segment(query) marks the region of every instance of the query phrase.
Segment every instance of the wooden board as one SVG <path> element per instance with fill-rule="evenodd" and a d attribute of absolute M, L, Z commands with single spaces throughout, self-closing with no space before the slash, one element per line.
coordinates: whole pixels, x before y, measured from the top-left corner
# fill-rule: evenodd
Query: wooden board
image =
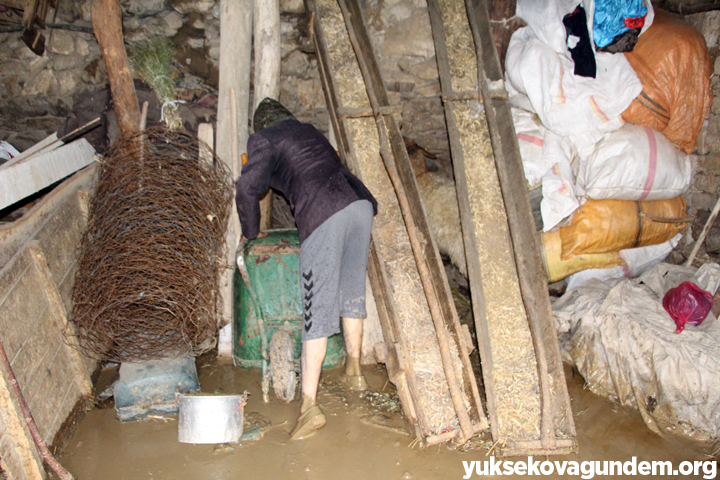
<path fill-rule="evenodd" d="M 498 452 L 507 455 L 515 454 L 566 453 L 574 447 L 574 430 L 559 442 L 552 433 L 552 409 L 548 400 L 567 393 L 564 381 L 548 377 L 544 346 L 549 340 L 557 346 L 557 339 L 538 338 L 536 325 L 537 290 L 529 289 L 525 250 L 535 251 L 535 238 L 531 235 L 529 244 L 518 237 L 518 197 L 525 193 L 527 200 L 527 215 L 533 220 L 521 163 L 517 171 L 522 183 L 508 183 L 500 137 L 495 110 L 489 111 L 489 102 L 500 101 L 503 92 L 490 91 L 485 80 L 485 64 L 478 59 L 477 38 L 468 23 L 468 12 L 461 3 L 449 0 L 428 0 L 428 6 L 435 45 L 458 195 L 475 320 L 492 434 L 498 444 Z M 507 142 L 515 139 L 512 123 L 502 126 L 503 138 Z M 490 39 L 493 54 L 497 55 L 488 18 L 482 34 Z M 561 387 L 553 390 L 555 397 L 547 390 L 549 381 Z M 498 62 L 495 69 L 501 74 L 492 80 L 503 80 Z M 467 97 L 466 92 L 475 88 L 474 98 Z M 528 230 L 534 235 L 534 222 L 530 221 Z"/>
<path fill-rule="evenodd" d="M 252 20 L 253 4 L 251 0 L 220 0 L 220 55 L 215 152 L 231 171 L 234 182 L 239 177 L 241 170 L 240 158 L 246 147 L 248 136 L 249 102 L 252 42 Z M 220 284 L 223 309 L 223 318 L 219 320 L 219 326 L 231 325 L 233 316 L 233 276 L 235 268 L 235 251 L 241 236 L 241 230 L 233 197 L 233 205 L 225 239 L 226 257 Z M 226 344 L 219 351 L 228 353 L 232 349 Z"/>
<path fill-rule="evenodd" d="M 377 217 L 372 240 L 369 273 L 386 342 L 386 364 L 391 378 L 398 387 L 404 410 L 418 437 L 429 444 L 447 440 L 462 441 L 487 427 L 469 362 L 440 258 L 431 236 L 403 142 L 394 119 L 357 3 L 341 1 L 342 13 L 335 0 L 308 2 L 308 9 L 315 14 L 315 38 L 326 95 L 341 154 L 350 167 L 379 198 L 381 210 Z M 445 386 L 440 403 L 460 422 L 461 428 L 444 435 L 433 423 L 435 405 L 429 405 L 428 385 L 434 383 L 417 374 L 419 357 L 409 330 L 415 328 L 430 329 L 430 341 L 424 347 L 434 356 L 435 364 L 447 367 L 434 373 Z M 404 311 L 408 302 L 418 308 L 414 316 Z M 383 113 L 374 117 L 365 116 L 369 112 Z M 342 50 L 346 56 L 339 61 Z"/>
<path fill-rule="evenodd" d="M 42 153 L 12 164 L 0 166 L 0 209 L 5 208 L 68 176 L 94 162 L 95 149 L 84 138 L 75 142 L 68 144 L 46 153 Z"/>
<path fill-rule="evenodd" d="M 491 27 L 486 0 L 466 0 L 468 15 L 477 51 L 478 79 L 485 106 L 500 185 L 506 210 L 522 297 L 532 334 L 537 362 L 542 413 L 540 443 L 541 447 L 536 450 L 520 442 L 505 447 L 508 454 L 531 454 L 535 451 L 540 452 L 553 451 L 557 454 L 569 453 L 576 448 L 575 440 L 576 434 L 548 291 L 547 282 L 541 257 L 539 236 L 535 228 L 535 223 L 510 107 L 503 84 L 503 74 L 491 32 Z"/>

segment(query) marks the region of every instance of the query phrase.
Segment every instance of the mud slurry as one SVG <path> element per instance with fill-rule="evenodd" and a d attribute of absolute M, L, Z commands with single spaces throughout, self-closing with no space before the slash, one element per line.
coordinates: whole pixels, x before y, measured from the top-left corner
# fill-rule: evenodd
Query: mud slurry
<path fill-rule="evenodd" d="M 246 370 L 218 361 L 211 355 L 198 358 L 198 369 L 203 392 L 241 393 L 246 390 L 251 394 L 246 408 L 246 433 L 253 434 L 239 443 L 220 445 L 198 445 L 182 444 L 177 441 L 177 416 L 122 424 L 114 419 L 114 409 L 106 403 L 88 412 L 59 460 L 76 478 L 84 480 L 189 479 L 197 480 L 252 479 L 403 479 L 407 478 L 440 479 L 464 478 L 465 472 L 462 462 L 488 460 L 486 454 L 493 444 L 489 436 L 474 439 L 473 444 L 457 450 L 441 445 L 421 450 L 404 428 L 404 422 L 392 384 L 388 382 L 382 365 L 362 367 L 372 392 L 359 393 L 345 390 L 337 379 L 342 368 L 323 372 L 318 400 L 327 418 L 327 425 L 310 438 L 290 442 L 289 434 L 299 413 L 299 400 L 283 406 L 271 392 L 269 404 L 262 403 L 261 376 L 259 370 Z M 584 382 L 568 368 L 566 372 L 578 434 L 579 453 L 561 457 L 549 457 L 550 460 L 629 460 L 635 455 L 638 459 L 672 461 L 676 466 L 684 460 L 707 460 L 712 457 L 713 445 L 689 441 L 674 437 L 660 437 L 646 428 L 635 410 L 619 407 L 583 389 Z"/>

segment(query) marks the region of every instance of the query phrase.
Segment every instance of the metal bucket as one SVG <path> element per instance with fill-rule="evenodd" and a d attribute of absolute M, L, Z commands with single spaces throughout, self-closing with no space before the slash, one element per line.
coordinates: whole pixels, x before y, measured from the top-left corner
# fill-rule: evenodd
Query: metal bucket
<path fill-rule="evenodd" d="M 185 394 L 179 393 L 176 396 L 179 408 L 178 435 L 178 441 L 182 443 L 203 444 L 213 444 L 233 442 L 237 442 L 243 433 L 243 412 L 247 399 L 247 393 L 240 395 Z"/>

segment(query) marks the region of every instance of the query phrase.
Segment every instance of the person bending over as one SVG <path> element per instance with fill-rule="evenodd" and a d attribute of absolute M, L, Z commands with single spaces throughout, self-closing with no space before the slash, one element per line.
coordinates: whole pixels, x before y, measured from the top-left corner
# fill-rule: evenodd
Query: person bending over
<path fill-rule="evenodd" d="M 312 125 L 299 122 L 281 103 L 266 97 L 258 106 L 253 117 L 253 134 L 248 138 L 247 151 L 248 159 L 236 184 L 236 203 L 244 237 L 251 240 L 259 236 L 260 200 L 269 187 L 283 194 L 290 204 L 298 230 L 300 242 L 300 277 L 303 306 L 301 373 L 302 401 L 298 421 L 290 436 L 294 439 L 304 438 L 326 425 L 326 418 L 316 402 L 318 384 L 327 346 L 327 337 L 340 332 L 341 316 L 347 357 L 343 381 L 352 389 L 365 390 L 367 383 L 359 368 L 365 305 L 366 274 L 373 217 L 377 212 L 377 201 L 362 182 L 343 166 L 336 152 L 324 136 Z"/>

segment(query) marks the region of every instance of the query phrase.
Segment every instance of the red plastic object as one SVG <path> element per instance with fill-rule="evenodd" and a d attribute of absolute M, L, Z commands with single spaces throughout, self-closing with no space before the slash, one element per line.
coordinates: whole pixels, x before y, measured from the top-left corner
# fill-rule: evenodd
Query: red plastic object
<path fill-rule="evenodd" d="M 624 25 L 629 28 L 631 29 L 642 28 L 644 25 L 645 20 L 645 16 L 641 16 L 643 17 L 628 17 L 624 19 Z"/>
<path fill-rule="evenodd" d="M 675 322 L 677 327 L 677 333 L 681 333 L 687 324 L 698 326 L 704 321 L 711 309 L 713 304 L 713 295 L 708 292 L 703 290 L 693 283 L 688 281 L 682 283 L 678 287 L 668 290 L 663 299 L 663 307 Z"/>

